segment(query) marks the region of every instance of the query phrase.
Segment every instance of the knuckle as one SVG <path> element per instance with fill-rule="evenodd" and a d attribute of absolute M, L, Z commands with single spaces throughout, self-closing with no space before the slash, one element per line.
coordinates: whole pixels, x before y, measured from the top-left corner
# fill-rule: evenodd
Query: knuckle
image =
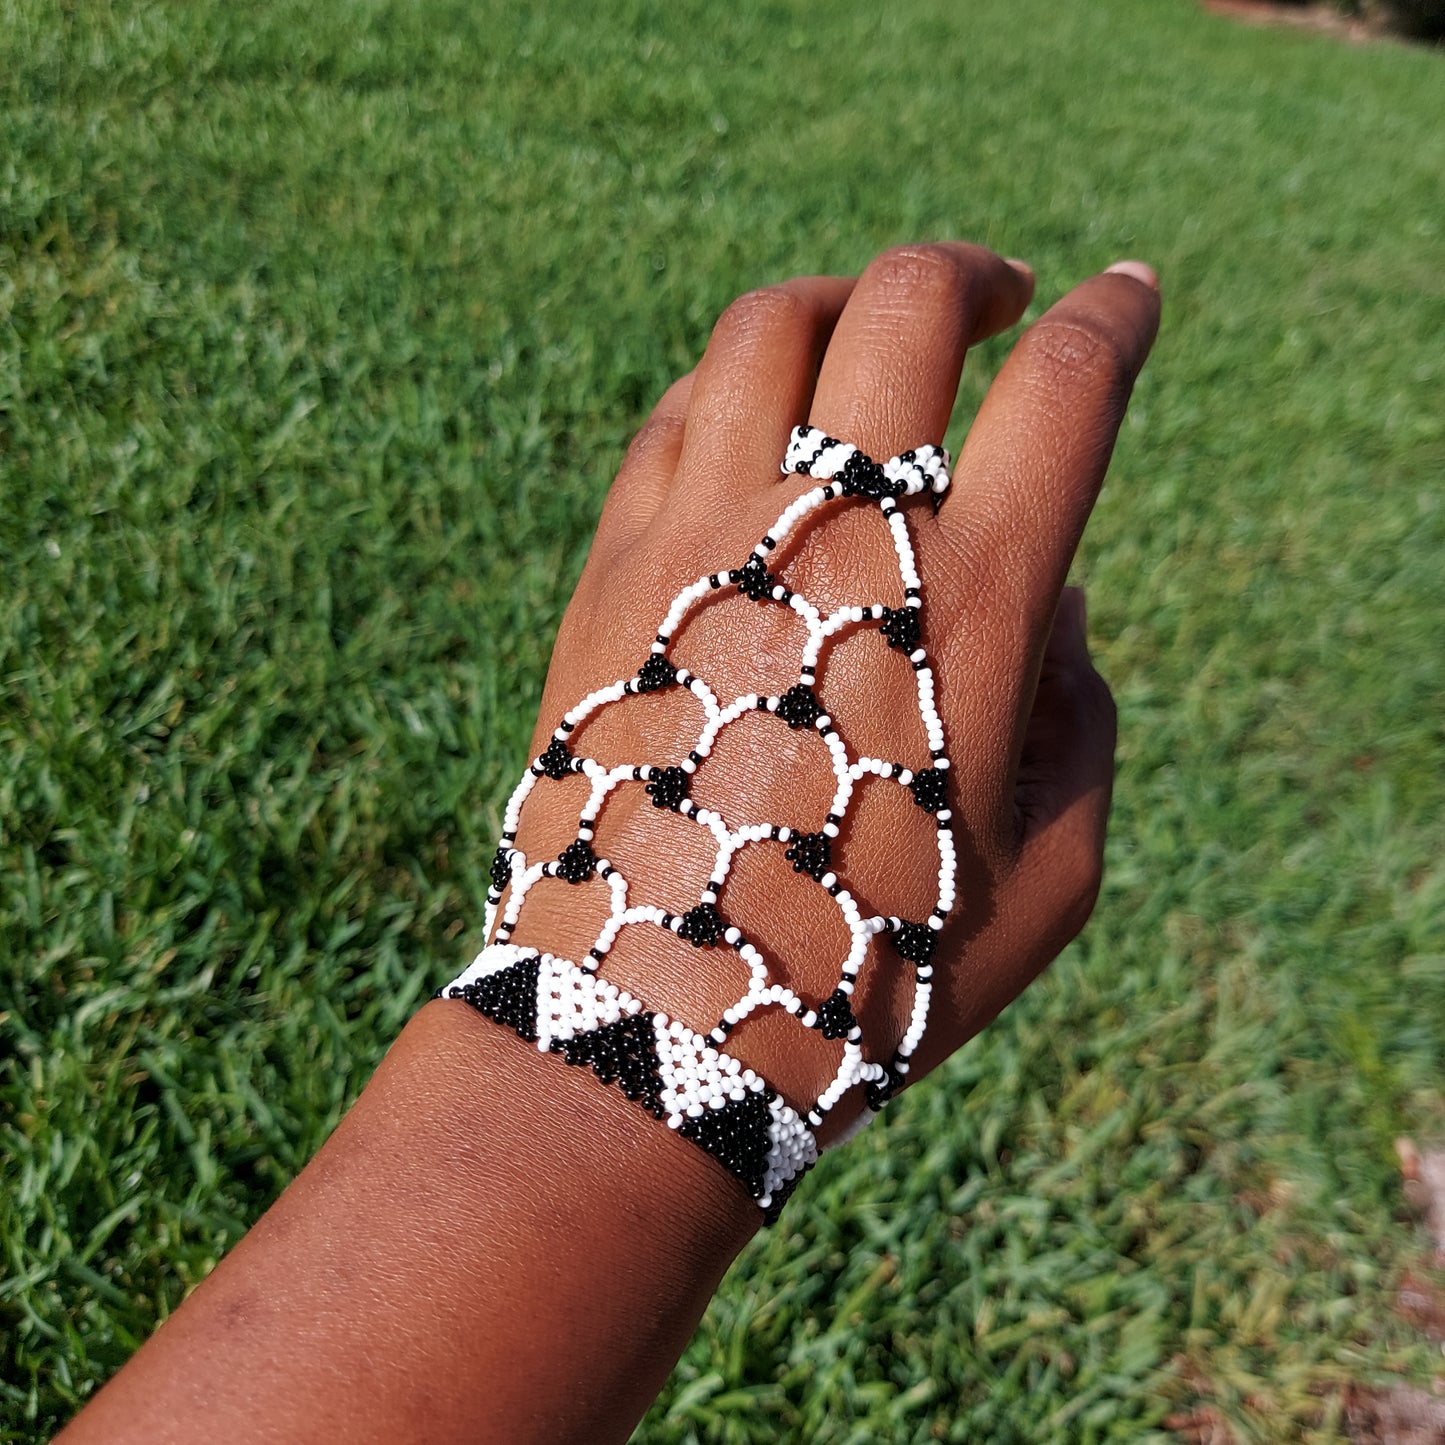
<path fill-rule="evenodd" d="M 767 343 L 780 334 L 808 325 L 810 308 L 804 299 L 794 292 L 781 287 L 765 287 L 744 294 L 731 302 L 719 318 L 713 332 L 714 342 L 729 351 L 750 349 Z"/>
<path fill-rule="evenodd" d="M 1132 369 L 1125 342 L 1116 329 L 1100 318 L 1083 312 L 1070 315 L 1043 319 L 1027 333 L 1020 344 L 1029 366 L 1052 387 L 1065 386 L 1083 380 L 1114 385 L 1123 380 Z"/>
<path fill-rule="evenodd" d="M 629 523 L 634 504 L 630 489 L 623 478 L 619 477 L 610 488 L 604 500 L 592 551 L 596 553 L 608 551 L 620 545 L 624 545 L 632 530 Z"/>
<path fill-rule="evenodd" d="M 1060 948 L 1079 934 L 1093 913 L 1101 890 L 1104 871 L 1103 834 L 1096 821 L 1083 815 L 1083 810 L 1074 807 L 1052 823 L 1043 846 L 1033 853 L 1033 868 L 1036 877 L 1042 877 L 1041 890 L 1047 900 L 1048 930 Z"/>
<path fill-rule="evenodd" d="M 1064 911 L 1064 922 L 1071 938 L 1081 932 L 1094 911 L 1100 894 L 1103 878 L 1103 857 L 1100 849 L 1092 844 L 1081 850 L 1076 862 Z"/>
<path fill-rule="evenodd" d="M 882 253 L 868 268 L 873 280 L 882 291 L 897 293 L 904 302 L 956 297 L 963 291 L 966 278 L 962 260 L 951 251 L 941 247 L 915 244 L 898 247 Z"/>
<path fill-rule="evenodd" d="M 628 446 L 624 465 L 634 465 L 673 455 L 681 446 L 686 420 L 682 413 L 663 413 L 649 418 L 637 432 Z"/>

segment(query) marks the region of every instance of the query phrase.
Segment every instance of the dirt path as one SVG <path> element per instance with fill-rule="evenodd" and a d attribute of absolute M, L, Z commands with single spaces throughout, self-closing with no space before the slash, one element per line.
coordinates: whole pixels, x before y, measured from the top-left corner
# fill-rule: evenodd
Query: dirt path
<path fill-rule="evenodd" d="M 1333 5 L 1326 3 L 1304 5 L 1281 3 L 1276 0 L 1200 0 L 1206 10 L 1250 25 L 1287 27 L 1330 34 L 1356 45 L 1401 37 L 1392 34 L 1378 19 L 1344 15 Z"/>

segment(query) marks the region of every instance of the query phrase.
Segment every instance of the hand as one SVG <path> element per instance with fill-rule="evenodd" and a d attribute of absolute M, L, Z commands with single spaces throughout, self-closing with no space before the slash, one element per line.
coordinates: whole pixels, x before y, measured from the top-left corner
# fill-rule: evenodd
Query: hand
<path fill-rule="evenodd" d="M 626 1439 L 687 1340 L 720 1276 L 762 1217 L 732 1176 L 586 1073 L 529 1050 L 467 1008 L 442 1002 L 419 1011 L 328 1144 L 256 1227 L 71 1427 L 71 1442 L 278 1438 L 589 1441 Z M 1158 297 L 1147 271 L 1096 276 L 1056 305 L 1020 342 L 982 407 L 938 516 L 919 497 L 906 504 L 925 594 L 924 641 L 935 662 L 960 856 L 958 899 L 938 950 L 935 1004 L 913 1079 L 985 1024 L 1081 926 L 1096 891 L 1111 775 L 1112 706 L 1084 651 L 1082 598 L 1062 585 L 1157 321 Z M 880 459 L 943 435 L 966 346 L 1017 321 L 1032 294 L 1032 275 L 976 248 L 947 245 L 888 252 L 857 280 L 805 279 L 745 297 L 722 317 L 697 372 L 669 390 L 626 458 L 556 647 L 535 744 L 539 753 L 560 716 L 589 690 L 635 673 L 673 596 L 702 572 L 738 565 L 805 481 L 777 472 L 791 426 L 808 418 Z M 770 841 L 740 853 L 719 903 L 747 927 L 779 977 L 814 1000 L 836 980 L 840 926 L 832 900 Z M 756 712 L 728 727 L 693 781 L 695 797 L 744 816 L 808 824 L 829 801 L 832 777 L 819 738 Z M 868 908 L 921 917 L 932 905 L 938 865 L 930 820 L 894 781 L 861 785 L 839 840 L 839 869 Z M 718 592 L 679 632 L 670 653 L 725 694 L 775 690 L 796 680 L 802 626 L 786 610 Z M 852 748 L 912 765 L 926 761 L 907 662 L 862 626 L 824 662 L 817 690 Z M 631 879 L 635 899 L 680 907 L 696 900 L 712 861 L 711 834 L 652 805 L 632 781 L 607 800 L 596 843 Z M 879 509 L 840 501 L 777 553 L 776 569 L 820 606 L 887 599 L 900 582 Z M 702 1030 L 743 982 L 732 950 L 693 947 L 649 924 L 624 929 L 602 972 Z M 677 688 L 626 698 L 576 731 L 577 748 L 606 761 L 666 758 L 697 726 L 697 701 Z M 773 1009 L 743 1022 L 727 1047 L 805 1106 L 831 1077 L 840 1046 Z M 580 958 L 606 915 L 606 887 L 547 879 L 526 896 L 515 938 Z M 912 972 L 881 951 L 860 974 L 859 1010 L 870 1057 L 887 1058 L 910 1007 Z M 571 776 L 539 787 L 524 812 L 520 846 L 544 858 L 575 837 L 584 780 Z M 858 1106 L 847 1099 L 828 1118 L 838 1128 Z"/>
<path fill-rule="evenodd" d="M 1087 656 L 1082 593 L 1063 585 L 1159 316 L 1158 284 L 1145 266 L 1127 262 L 1071 291 L 1025 333 L 987 394 L 936 517 L 924 496 L 904 502 L 925 596 L 924 629 L 950 754 L 958 897 L 937 952 L 931 1021 L 909 1077 L 915 1081 L 988 1023 L 1084 925 L 1098 890 L 1112 777 L 1114 714 L 1109 692 Z M 788 501 L 817 484 L 778 472 L 792 427 L 807 421 L 881 459 L 944 437 L 967 347 L 1016 323 L 1033 295 L 1033 273 L 977 247 L 944 243 L 885 252 L 856 280 L 806 277 L 744 296 L 721 316 L 698 369 L 669 389 L 631 447 L 607 502 L 591 554 L 557 640 L 533 746 L 540 753 L 565 711 L 592 690 L 636 673 L 675 594 L 700 575 L 739 566 Z M 773 978 L 815 1003 L 833 989 L 848 935 L 830 898 L 768 842 L 739 854 L 718 906 L 763 952 Z M 729 818 L 819 827 L 835 782 L 820 737 L 755 713 L 728 727 L 693 780 L 692 797 Z M 937 895 L 938 855 L 933 822 L 895 782 L 864 780 L 837 841 L 834 864 L 867 913 L 926 919 Z M 929 763 L 907 660 L 872 625 L 854 630 L 825 654 L 816 690 L 854 755 L 866 754 L 921 768 Z M 676 633 L 667 655 L 706 680 L 723 703 L 748 692 L 778 693 L 796 681 L 804 627 L 790 611 L 722 589 L 696 608 Z M 853 501 L 823 509 L 769 559 L 774 573 L 821 608 L 899 600 L 898 563 L 878 508 Z M 685 912 L 705 888 L 717 844 L 697 823 L 653 807 L 640 782 L 610 794 L 597 823 L 596 848 L 630 879 L 629 900 Z M 624 928 L 601 973 L 705 1034 L 746 985 L 746 972 L 727 948 L 693 949 L 659 927 Z M 622 699 L 579 726 L 574 751 L 608 764 L 677 761 L 702 721 L 698 702 L 681 688 Z M 842 1047 L 777 1010 L 752 1014 L 730 1036 L 727 1048 L 805 1109 L 832 1077 Z M 596 877 L 580 885 L 544 878 L 526 895 L 513 941 L 583 959 L 608 914 L 608 888 Z M 913 994 L 913 972 L 875 938 L 854 999 L 868 1057 L 886 1062 L 905 1028 Z M 518 844 L 532 861 L 554 856 L 573 838 L 589 784 L 576 776 L 539 784 L 523 811 Z M 860 1089 L 830 1116 L 823 1140 L 862 1110 Z"/>

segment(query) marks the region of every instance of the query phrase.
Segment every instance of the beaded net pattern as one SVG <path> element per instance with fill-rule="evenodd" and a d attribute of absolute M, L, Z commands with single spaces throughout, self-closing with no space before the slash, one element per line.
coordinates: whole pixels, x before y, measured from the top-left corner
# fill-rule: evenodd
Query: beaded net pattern
<path fill-rule="evenodd" d="M 922 590 L 901 497 L 928 492 L 937 500 L 949 483 L 947 452 L 929 445 L 880 463 L 813 428 L 796 428 L 782 466 L 782 472 L 810 476 L 820 484 L 793 500 L 740 566 L 701 577 L 677 594 L 638 673 L 590 693 L 565 714 L 545 751 L 531 763 L 508 803 L 487 901 L 485 949 L 440 995 L 464 1000 L 542 1049 L 584 1066 L 722 1161 L 772 1216 L 817 1156 L 816 1129 L 849 1088 L 863 1084 L 869 1119 L 902 1085 L 927 1023 L 936 938 L 955 902 L 956 853 L 946 790 L 948 763 L 927 653 L 921 644 Z M 810 878 L 837 904 L 850 941 L 831 994 L 812 1003 L 773 979 L 767 960 L 727 910 L 726 885 L 733 861 L 744 848 L 781 844 L 794 871 Z M 693 780 L 728 724 L 760 710 L 792 730 L 815 730 L 827 747 L 836 786 L 825 818 L 779 823 L 729 820 L 690 797 Z M 857 783 L 871 774 L 905 787 L 936 828 L 939 861 L 937 903 L 925 919 L 866 915 L 835 868 L 833 853 Z M 931 763 L 925 769 L 851 753 L 815 691 L 832 639 L 868 623 L 911 663 Z M 706 682 L 667 656 L 675 633 L 701 598 L 730 587 L 763 605 L 784 605 L 802 619 L 807 633 L 796 682 L 777 697 L 750 693 L 722 702 Z M 878 505 L 889 528 L 899 567 L 898 596 L 825 614 L 768 570 L 769 557 L 807 515 L 844 497 Z M 653 806 L 680 814 L 711 833 L 717 848 L 709 880 L 697 901 L 680 913 L 628 902 L 629 880 L 594 848 L 596 823 L 610 794 L 629 785 L 644 787 Z M 748 969 L 748 986 L 705 1036 L 645 1005 L 598 973 L 622 929 L 636 925 L 665 928 L 697 949 L 729 948 Z M 609 767 L 572 749 L 570 736 L 586 719 L 626 696 L 681 687 L 700 703 L 704 724 L 686 755 L 675 760 Z M 838 1072 L 804 1117 L 722 1047 L 741 1020 L 762 1009 L 779 1009 L 843 1046 Z M 610 913 L 585 958 L 574 961 L 510 942 L 529 889 L 543 877 L 579 884 L 597 876 L 610 891 Z M 916 985 L 909 1023 L 889 1062 L 868 1061 L 851 999 L 872 939 L 881 936 L 912 967 Z M 574 837 L 556 858 L 530 861 L 516 843 L 523 805 L 537 785 L 578 773 L 591 787 Z"/>

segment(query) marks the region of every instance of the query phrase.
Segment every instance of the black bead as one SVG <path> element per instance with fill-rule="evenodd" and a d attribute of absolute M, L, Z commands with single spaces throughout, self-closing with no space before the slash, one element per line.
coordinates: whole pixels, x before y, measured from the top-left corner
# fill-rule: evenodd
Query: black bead
<path fill-rule="evenodd" d="M 868 1108 L 877 1113 L 902 1087 L 905 1078 L 892 1063 L 885 1065 L 886 1077 L 883 1081 L 871 1083 L 865 1086 L 865 1098 Z"/>
<path fill-rule="evenodd" d="M 766 567 L 762 560 L 754 554 L 750 556 L 741 569 L 735 569 L 735 575 L 730 574 L 741 592 L 757 602 L 770 598 L 773 590 L 777 585 L 777 579 Z"/>
<path fill-rule="evenodd" d="M 680 767 L 671 766 L 661 769 L 654 769 L 650 780 L 646 786 L 646 791 L 651 797 L 654 807 L 678 811 L 690 788 L 691 775 Z"/>
<path fill-rule="evenodd" d="M 787 1201 L 799 1184 L 807 1171 L 807 1166 L 791 1179 L 774 1189 L 770 1203 L 763 1212 L 764 1225 L 771 1225 L 777 1222 Z"/>
<path fill-rule="evenodd" d="M 796 834 L 785 852 L 785 857 L 792 862 L 794 871 L 806 873 L 819 881 L 830 867 L 832 840 L 826 833 L 814 833 Z"/>
<path fill-rule="evenodd" d="M 839 987 L 818 1008 L 818 1029 L 826 1039 L 844 1039 L 857 1025 L 851 1007 L 851 997 Z"/>
<path fill-rule="evenodd" d="M 845 496 L 862 496 L 877 500 L 887 496 L 895 497 L 902 494 L 905 489 L 903 482 L 890 480 L 886 475 L 883 466 L 856 450 L 845 465 L 841 473 L 842 491 Z"/>
<path fill-rule="evenodd" d="M 521 1037 L 529 1042 L 536 1042 L 536 1011 L 540 962 L 537 955 L 530 955 L 503 969 L 479 979 L 459 990 L 459 996 L 470 1005 L 492 1019 L 511 1028 Z"/>
<path fill-rule="evenodd" d="M 638 692 L 652 692 L 672 686 L 677 682 L 677 667 L 662 653 L 651 653 L 638 672 Z"/>
<path fill-rule="evenodd" d="M 576 839 L 566 847 L 558 857 L 556 868 L 557 876 L 574 885 L 586 881 L 591 878 L 596 868 L 598 859 L 589 842 L 582 839 Z"/>
<path fill-rule="evenodd" d="M 572 772 L 573 754 L 565 743 L 555 737 L 541 756 L 539 760 L 542 771 L 545 775 L 555 780 L 559 780 L 567 776 Z"/>
<path fill-rule="evenodd" d="M 740 1101 L 730 1099 L 719 1108 L 704 1107 L 702 1116 L 685 1118 L 678 1132 L 704 1147 L 739 1178 L 755 1199 L 762 1193 L 770 1150 L 771 1115 L 765 1094 L 749 1090 Z"/>
<path fill-rule="evenodd" d="M 710 903 L 701 903 L 683 914 L 678 932 L 680 937 L 695 947 L 709 946 L 716 943 L 723 935 L 727 926 L 716 907 Z"/>
<path fill-rule="evenodd" d="M 824 709 L 811 689 L 800 683 L 792 687 L 780 697 L 775 713 L 793 729 L 812 727 L 823 713 Z"/>
<path fill-rule="evenodd" d="M 920 609 L 908 606 L 895 609 L 885 607 L 883 620 L 879 629 L 891 647 L 909 653 L 917 648 L 920 637 Z"/>
<path fill-rule="evenodd" d="M 659 1100 L 663 1085 L 657 1058 L 652 1014 L 645 1011 L 636 1015 L 628 1015 L 598 1029 L 582 1033 L 560 1044 L 558 1050 L 568 1063 L 589 1066 L 604 1084 L 617 1083 L 623 1095 L 633 1102 L 640 1102 L 658 1117 L 663 1113 Z"/>
<path fill-rule="evenodd" d="M 512 877 L 512 868 L 510 852 L 507 848 L 499 846 L 490 867 L 490 877 L 493 888 L 498 894 L 506 887 Z"/>
<path fill-rule="evenodd" d="M 918 805 L 928 813 L 935 814 L 947 805 L 946 787 L 947 777 L 946 771 L 935 768 L 931 768 L 915 773 L 908 785 L 909 789 Z"/>
<path fill-rule="evenodd" d="M 882 495 L 882 469 L 870 458 L 860 452 L 854 452 L 848 459 L 839 475 L 844 497 L 865 496 L 876 498 Z"/>
<path fill-rule="evenodd" d="M 916 964 L 928 963 L 936 952 L 938 933 L 925 924 L 906 921 L 890 935 L 893 946 L 902 957 Z"/>

